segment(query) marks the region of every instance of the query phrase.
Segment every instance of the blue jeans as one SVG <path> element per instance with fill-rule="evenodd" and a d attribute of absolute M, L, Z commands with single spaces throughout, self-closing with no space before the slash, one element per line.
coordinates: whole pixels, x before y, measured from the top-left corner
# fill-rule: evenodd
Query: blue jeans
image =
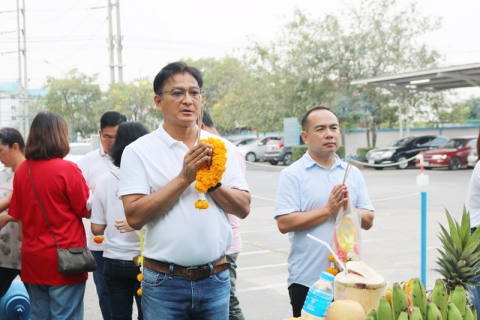
<path fill-rule="evenodd" d="M 143 293 L 142 298 L 142 307 L 144 319 L 148 320 L 167 319 L 174 319 L 178 320 L 185 319 L 224 320 L 228 319 L 229 307 L 229 298 L 230 286 L 229 271 L 226 270 L 205 278 L 194 281 L 190 281 L 185 278 L 168 274 L 157 272 L 144 267 L 142 286 Z"/>
<path fill-rule="evenodd" d="M 70 285 L 56 286 L 29 284 L 25 284 L 29 295 L 31 311 L 31 319 L 40 320 L 60 319 L 79 320 L 84 320 L 84 295 L 86 286 L 86 282 L 81 282 L 79 283 Z"/>
<path fill-rule="evenodd" d="M 480 314 L 480 286 L 469 286 L 468 289 L 472 292 L 473 296 L 473 298 L 472 303 L 477 311 L 478 314 Z M 478 276 L 473 279 L 473 280 L 478 281 L 480 281 L 480 276 Z"/>
<path fill-rule="evenodd" d="M 140 287 L 140 283 L 137 279 L 137 275 L 141 272 L 139 268 L 133 261 L 120 260 L 105 258 L 104 274 L 109 295 L 112 315 L 112 319 L 132 319 L 133 299 L 135 298 L 138 310 L 138 319 L 143 319 L 141 308 L 141 297 L 137 295 L 137 291 Z"/>
<path fill-rule="evenodd" d="M 231 288 L 230 292 L 229 311 L 229 320 L 246 320 L 240 307 L 239 301 L 236 295 L 236 289 L 237 275 L 236 270 L 237 266 L 236 261 L 238 257 L 239 253 L 232 254 L 226 255 L 227 261 L 230 265 L 229 271 Z"/>
<path fill-rule="evenodd" d="M 99 304 L 102 314 L 104 320 L 111 320 L 111 312 L 110 303 L 108 295 L 108 291 L 105 279 L 103 274 L 104 268 L 104 264 L 103 251 L 98 251 L 90 250 L 96 262 L 98 267 L 93 273 L 93 277 L 99 301 Z"/>

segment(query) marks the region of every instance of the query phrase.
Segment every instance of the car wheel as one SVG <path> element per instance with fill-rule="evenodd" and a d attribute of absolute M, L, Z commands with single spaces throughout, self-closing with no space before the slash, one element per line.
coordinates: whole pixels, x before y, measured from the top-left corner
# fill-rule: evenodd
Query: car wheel
<path fill-rule="evenodd" d="M 271 160 L 268 162 L 272 165 L 277 165 L 278 163 L 278 161 Z"/>
<path fill-rule="evenodd" d="M 247 154 L 245 158 L 247 160 L 245 161 L 251 162 L 255 162 L 257 161 L 256 156 L 253 152 L 251 152 Z"/>
<path fill-rule="evenodd" d="M 398 158 L 397 162 L 399 163 L 397 167 L 397 169 L 406 169 L 408 167 L 408 163 L 407 158 L 402 156 L 403 157 Z"/>
<path fill-rule="evenodd" d="M 287 166 L 292 164 L 293 162 L 293 158 L 291 153 L 286 153 L 283 158 L 283 162 L 285 166 L 286 164 Z"/>
<path fill-rule="evenodd" d="M 432 167 L 424 167 L 425 170 L 432 170 Z"/>
<path fill-rule="evenodd" d="M 450 161 L 449 166 L 449 170 L 457 170 L 461 168 L 461 159 L 457 157 L 453 157 Z"/>

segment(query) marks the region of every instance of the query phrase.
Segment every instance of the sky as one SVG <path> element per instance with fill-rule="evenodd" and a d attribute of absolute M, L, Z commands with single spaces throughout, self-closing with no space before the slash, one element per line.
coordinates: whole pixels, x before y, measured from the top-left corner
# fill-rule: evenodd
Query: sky
<path fill-rule="evenodd" d="M 290 21 L 295 9 L 303 9 L 313 17 L 320 17 L 328 13 L 338 14 L 347 7 L 362 0 L 245 0 L 241 1 L 203 0 L 164 1 L 154 0 L 119 0 L 121 32 L 123 39 L 124 82 L 130 82 L 143 77 L 153 78 L 160 69 L 170 62 L 188 58 L 194 59 L 211 57 L 220 58 L 226 55 L 239 55 L 252 39 L 264 43 L 273 41 L 281 26 Z M 107 0 L 24 0 L 26 11 L 27 60 L 28 88 L 41 88 L 47 76 L 61 77 L 68 71 L 75 68 L 88 75 L 98 74 L 98 84 L 105 89 L 110 81 L 108 44 Z M 443 18 L 442 28 L 421 38 L 432 48 L 440 52 L 442 56 L 441 66 L 448 66 L 480 62 L 480 0 L 418 0 L 417 4 L 422 13 Z M 0 5 L 0 82 L 17 81 L 18 73 L 16 0 L 1 0 Z M 400 7 L 411 1 L 398 0 Z M 116 21 L 114 17 L 113 31 L 115 35 Z M 115 63 L 118 58 L 115 51 Z"/>

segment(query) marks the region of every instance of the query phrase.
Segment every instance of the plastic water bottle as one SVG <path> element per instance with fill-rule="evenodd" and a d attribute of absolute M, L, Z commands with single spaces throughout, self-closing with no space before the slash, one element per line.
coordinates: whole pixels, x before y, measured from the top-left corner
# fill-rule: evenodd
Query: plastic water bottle
<path fill-rule="evenodd" d="M 316 319 L 324 319 L 327 309 L 331 303 L 333 299 L 333 286 L 334 276 L 327 272 L 322 272 L 318 281 L 309 289 L 304 305 L 302 309 L 302 317 L 307 315 Z"/>
<path fill-rule="evenodd" d="M 19 320 L 21 319 L 24 320 L 30 319 L 30 308 L 29 297 L 26 289 L 23 283 L 19 280 L 14 280 L 8 290 L 5 294 L 0 301 L 0 319 Z"/>

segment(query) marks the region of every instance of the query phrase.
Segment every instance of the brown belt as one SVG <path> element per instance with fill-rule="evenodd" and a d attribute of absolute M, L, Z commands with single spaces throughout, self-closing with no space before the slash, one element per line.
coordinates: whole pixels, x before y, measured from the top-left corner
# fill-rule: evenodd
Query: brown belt
<path fill-rule="evenodd" d="M 218 273 L 228 269 L 231 264 L 226 262 L 226 257 L 224 256 L 219 260 L 213 263 L 212 264 L 213 268 L 212 273 L 209 265 L 198 266 L 192 267 L 185 267 L 167 263 L 151 259 L 144 257 L 144 266 L 152 270 L 163 273 L 168 274 L 170 273 L 170 266 L 173 265 L 173 275 L 178 276 L 185 277 L 187 280 L 192 281 L 208 277 L 212 274 Z"/>

